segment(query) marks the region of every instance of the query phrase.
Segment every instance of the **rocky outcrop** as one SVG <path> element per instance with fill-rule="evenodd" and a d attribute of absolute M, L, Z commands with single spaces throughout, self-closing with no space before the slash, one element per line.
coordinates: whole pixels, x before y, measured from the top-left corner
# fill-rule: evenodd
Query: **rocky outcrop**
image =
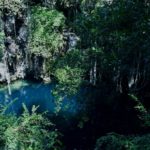
<path fill-rule="evenodd" d="M 28 61 L 28 65 L 27 76 L 29 76 L 33 78 L 38 80 L 42 79 L 44 75 L 43 70 L 44 58 L 40 55 L 34 54 L 30 54 L 28 58 L 29 58 Z"/>
<path fill-rule="evenodd" d="M 38 80 L 43 80 L 41 79 L 48 81 L 50 80 L 48 76 L 45 73 L 44 63 L 44 59 L 41 55 L 31 54 L 28 50 L 27 46 L 28 42 L 28 21 L 27 10 L 23 9 L 25 10 L 21 10 L 18 14 L 13 14 L 8 11 L 10 10 L 4 10 L 3 15 L 1 20 L 1 24 L 3 27 L 2 29 L 4 33 L 4 42 L 3 55 L 2 59 L 0 63 L 0 82 L 6 82 L 9 80 L 15 80 L 21 78 L 30 78 Z"/>
<path fill-rule="evenodd" d="M 10 76 L 10 80 L 14 80 L 20 78 L 24 78 L 27 66 L 27 58 L 26 60 L 27 54 L 27 47 L 26 49 L 27 43 L 27 33 L 28 35 L 27 28 L 27 21 L 26 10 L 22 10 L 21 9 L 20 14 L 12 14 L 8 9 L 4 9 L 3 13 L 2 14 L 2 18 L 4 37 L 4 44 L 3 55 L 2 60 L 0 66 L 0 81 L 2 82 L 7 80 L 7 74 L 11 75 Z"/>
<path fill-rule="evenodd" d="M 0 82 L 4 82 L 8 81 L 8 77 L 10 78 L 9 80 L 15 80 L 21 78 L 30 78 L 38 80 L 43 80 L 50 81 L 50 77 L 49 76 L 46 72 L 45 61 L 46 60 L 42 55 L 31 53 L 28 49 L 28 45 L 29 25 L 28 21 L 30 17 L 28 13 L 28 9 L 26 7 L 22 7 L 24 8 L 18 10 L 20 11 L 16 13 L 12 13 L 9 9 L 4 9 L 2 13 L 1 20 L 2 29 L 4 33 L 4 41 L 3 56 L 1 61 L 0 62 Z M 62 51 L 66 52 L 75 48 L 79 39 L 75 34 L 67 29 L 64 29 L 63 34 L 64 39 L 65 43 L 64 47 Z M 50 4 L 48 2 L 45 4 L 49 4 L 47 7 L 54 6 L 54 4 Z"/>

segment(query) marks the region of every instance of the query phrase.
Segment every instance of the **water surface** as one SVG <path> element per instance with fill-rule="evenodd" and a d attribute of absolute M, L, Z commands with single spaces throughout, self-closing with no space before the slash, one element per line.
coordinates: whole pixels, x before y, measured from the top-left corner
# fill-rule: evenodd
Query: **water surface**
<path fill-rule="evenodd" d="M 0 100 L 1 104 L 5 105 L 5 106 L 9 104 L 9 106 L 6 111 L 6 113 L 10 113 L 21 114 L 23 110 L 22 104 L 24 103 L 30 111 L 33 105 L 38 106 L 39 106 L 38 111 L 41 112 L 47 111 L 50 113 L 54 113 L 56 109 L 56 106 L 55 99 L 52 95 L 52 90 L 54 86 L 54 84 L 50 84 L 38 83 L 28 81 L 24 81 L 20 80 L 22 81 L 17 81 L 13 83 L 12 82 L 10 86 L 11 90 L 11 95 L 9 95 L 8 88 L 7 86 L 4 86 L 0 88 Z M 60 105 L 62 106 L 61 113 L 65 113 L 69 115 L 74 115 L 79 111 L 81 107 L 79 103 L 77 102 L 76 98 L 71 98 L 73 99 L 64 99 L 62 104 Z"/>

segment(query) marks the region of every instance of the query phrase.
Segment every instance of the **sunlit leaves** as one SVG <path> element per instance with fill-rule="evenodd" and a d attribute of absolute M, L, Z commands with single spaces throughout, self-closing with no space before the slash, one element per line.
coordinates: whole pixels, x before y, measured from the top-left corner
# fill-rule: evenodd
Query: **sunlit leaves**
<path fill-rule="evenodd" d="M 54 129 L 54 125 L 42 114 L 37 114 L 36 111 L 38 107 L 33 106 L 32 108 L 32 112 L 30 113 L 26 107 L 27 106 L 23 105 L 24 109 L 24 113 L 19 117 L 18 118 L 13 115 L 0 115 L 0 124 L 1 122 L 0 131 L 0 146 L 5 147 L 6 150 L 10 149 L 13 150 L 21 149 L 22 150 L 44 150 L 48 149 L 55 150 L 60 150 L 60 147 L 61 143 L 58 139 L 59 134 L 57 130 L 52 130 Z"/>
<path fill-rule="evenodd" d="M 24 0 L 1 0 L 0 3 L 0 10 L 3 11 L 1 10 L 5 9 L 9 10 L 10 13 L 15 15 L 23 8 L 25 8 L 24 2 L 26 1 Z"/>
<path fill-rule="evenodd" d="M 62 85 L 60 86 L 64 87 L 65 90 L 61 91 L 64 92 L 67 94 L 76 94 L 76 93 L 80 86 L 82 82 L 82 75 L 83 73 L 81 69 L 79 68 L 71 68 L 68 66 L 64 66 L 63 68 L 59 68 L 55 71 L 55 75 L 58 81 L 59 85 Z"/>
<path fill-rule="evenodd" d="M 35 53 L 43 55 L 45 57 L 53 56 L 57 54 L 63 47 L 64 41 L 63 42 L 62 30 L 63 26 L 64 28 L 65 18 L 62 13 L 57 12 L 59 11 L 53 10 L 48 10 L 47 8 L 43 7 L 34 7 L 31 12 L 32 12 L 31 19 L 31 32 L 29 40 L 29 47 L 32 53 Z"/>

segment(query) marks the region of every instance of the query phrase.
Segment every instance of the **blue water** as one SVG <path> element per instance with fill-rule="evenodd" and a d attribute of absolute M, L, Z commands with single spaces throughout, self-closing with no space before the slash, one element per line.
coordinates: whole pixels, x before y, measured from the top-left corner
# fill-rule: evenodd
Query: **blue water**
<path fill-rule="evenodd" d="M 55 113 L 56 109 L 57 105 L 56 107 L 55 99 L 52 95 L 52 92 L 51 92 L 54 86 L 53 84 L 36 83 L 27 81 L 17 81 L 13 83 L 12 82 L 10 87 L 11 89 L 11 95 L 9 95 L 7 86 L 1 87 L 0 90 L 0 103 L 5 106 L 10 106 L 6 109 L 6 113 L 11 113 L 20 114 L 24 111 L 23 110 L 22 104 L 24 103 L 29 110 L 30 111 L 33 105 L 38 106 L 40 107 L 36 110 L 39 112 L 43 112 L 47 111 L 50 113 Z M 71 115 L 75 115 L 81 108 L 80 104 L 78 103 L 76 98 L 75 97 L 71 99 L 64 99 L 61 105 L 62 107 L 60 113 L 65 113 Z"/>

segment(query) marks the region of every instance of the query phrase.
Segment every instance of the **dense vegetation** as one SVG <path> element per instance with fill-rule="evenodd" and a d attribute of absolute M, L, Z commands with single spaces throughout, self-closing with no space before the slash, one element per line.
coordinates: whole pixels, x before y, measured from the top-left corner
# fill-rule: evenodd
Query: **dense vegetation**
<path fill-rule="evenodd" d="M 10 13 L 17 15 L 23 10 L 27 10 L 28 23 L 28 43 L 27 47 L 31 54 L 44 57 L 45 73 L 53 79 L 57 84 L 53 93 L 56 98 L 56 102 L 59 106 L 57 110 L 59 112 L 60 108 L 60 104 L 64 97 L 69 97 L 78 93 L 81 89 L 86 89 L 86 95 L 82 100 L 86 101 L 87 106 L 76 120 L 78 122 L 70 135 L 73 143 L 67 143 L 67 137 L 64 133 L 64 144 L 66 149 L 70 150 L 75 148 L 85 150 L 91 149 L 100 150 L 119 150 L 123 149 L 128 150 L 150 150 L 149 135 L 150 127 L 150 104 L 149 100 L 150 96 L 149 92 L 150 88 L 150 34 L 150 2 L 147 0 L 82 0 L 40 0 L 36 1 L 20 0 L 12 0 L 10 4 L 9 0 L 0 1 L 0 8 L 2 15 L 6 10 Z M 47 130 L 47 126 L 51 122 L 34 112 L 31 115 L 27 112 L 17 119 L 12 116 L 5 116 L 1 115 L 0 141 L 6 149 L 15 150 L 19 149 L 24 150 L 38 150 L 47 149 L 47 145 L 50 150 L 59 150 L 60 142 L 57 141 L 58 133 L 54 131 Z M 69 44 L 69 33 L 76 35 L 75 46 L 71 47 Z M 4 44 L 3 42 L 4 36 L 1 31 L 0 38 L 0 49 L 2 54 Z M 110 132 L 116 132 L 119 134 L 110 134 L 104 135 Z"/>
<path fill-rule="evenodd" d="M 0 125 L 1 123 L 0 130 L 0 148 L 6 150 L 39 150 L 48 149 L 59 150 L 62 145 L 59 139 L 58 138 L 60 135 L 53 125 L 49 120 L 44 117 L 44 114 L 38 114 L 36 113 L 37 107 L 33 106 L 32 109 L 31 114 L 28 110 L 25 105 L 23 105 L 24 109 L 23 115 L 18 118 L 16 116 L 12 115 L 4 115 L 1 111 L 0 118 Z"/>
<path fill-rule="evenodd" d="M 132 150 L 141 150 L 145 149 L 148 150 L 149 148 L 150 142 L 149 144 L 150 136 L 149 134 L 147 134 L 143 136 L 126 137 L 124 137 L 124 136 L 113 133 L 110 134 L 105 136 L 104 136 L 99 139 L 98 138 L 97 144 L 95 150 L 101 150 L 99 149 L 106 150 L 110 149 L 113 150 L 119 150 L 123 149 Z"/>

